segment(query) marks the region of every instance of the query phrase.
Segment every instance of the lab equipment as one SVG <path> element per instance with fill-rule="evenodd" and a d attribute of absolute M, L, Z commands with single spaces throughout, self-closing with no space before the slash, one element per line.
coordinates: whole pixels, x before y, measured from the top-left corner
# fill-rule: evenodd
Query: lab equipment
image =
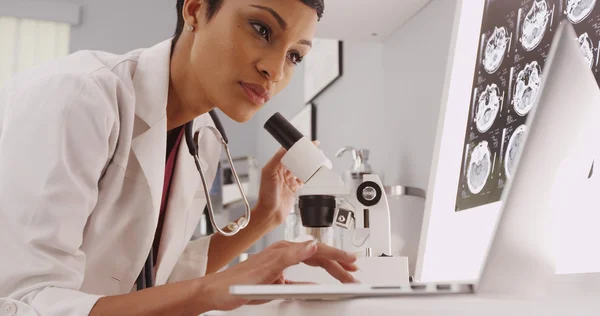
<path fill-rule="evenodd" d="M 369 247 L 372 253 L 378 256 L 391 256 L 390 225 L 390 217 L 387 199 L 384 193 L 384 187 L 377 175 L 364 173 L 362 183 L 355 188 L 348 187 L 337 173 L 332 171 L 332 163 L 307 137 L 303 135 L 279 113 L 275 113 L 265 124 L 265 128 L 287 151 L 282 160 L 282 164 L 305 184 L 299 193 L 298 207 L 303 226 L 310 228 L 321 228 L 330 227 L 334 224 L 353 231 L 353 241 L 355 246 L 362 247 L 365 253 Z"/>
<path fill-rule="evenodd" d="M 344 182 L 349 188 L 349 190 L 356 190 L 363 181 L 363 175 L 373 173 L 371 165 L 368 162 L 370 151 L 367 149 L 361 148 L 357 149 L 351 146 L 347 146 L 338 150 L 335 155 L 336 158 L 342 158 L 345 153 L 351 153 L 352 157 L 352 164 L 349 169 L 345 170 L 342 177 Z M 354 236 L 352 231 L 340 228 L 337 224 L 332 226 L 334 227 L 326 229 L 334 230 L 336 242 L 340 247 L 338 248 L 354 252 L 359 252 L 352 241 L 353 236 Z"/>
<path fill-rule="evenodd" d="M 193 156 L 196 167 L 200 175 L 201 180 L 206 199 L 206 207 L 210 220 L 213 229 L 223 236 L 232 236 L 238 233 L 242 229 L 246 228 L 250 220 L 251 210 L 245 193 L 235 168 L 228 145 L 228 140 L 223 127 L 215 111 L 211 110 L 209 113 L 216 127 L 208 126 L 201 127 L 209 129 L 220 142 L 225 150 L 231 169 L 232 174 L 235 179 L 245 207 L 245 216 L 240 217 L 237 222 L 231 222 L 226 226 L 230 231 L 226 232 L 216 224 L 214 209 L 210 193 L 210 189 L 206 181 L 203 169 L 199 160 L 198 145 L 197 143 L 198 131 L 194 136 L 193 131 L 193 122 L 189 122 L 185 124 L 184 129 L 185 137 L 189 152 Z M 138 291 L 153 286 L 154 282 L 152 273 L 154 265 L 153 261 L 152 248 L 136 282 Z"/>
<path fill-rule="evenodd" d="M 409 279 L 407 257 L 392 256 L 391 246 L 390 217 L 388 204 L 383 185 L 376 174 L 363 174 L 361 183 L 353 188 L 344 182 L 340 176 L 332 171 L 332 163 L 307 137 L 303 135 L 279 113 L 275 113 L 265 124 L 265 129 L 288 151 L 281 160 L 282 164 L 305 184 L 298 194 L 298 208 L 303 228 L 309 231 L 309 235 L 314 235 L 312 239 L 323 239 L 322 232 L 331 234 L 334 225 L 349 231 L 351 235 L 352 251 L 357 253 L 362 270 L 354 273 L 355 278 L 377 284 L 398 283 L 408 283 Z M 284 277 L 299 281 L 311 281 L 323 284 L 337 281 L 320 269 L 301 264 L 286 269 Z"/>
<path fill-rule="evenodd" d="M 361 148 L 357 149 L 351 146 L 347 146 L 338 150 L 335 155 L 338 159 L 339 158 L 343 157 L 345 153 L 350 152 L 352 155 L 352 160 L 353 162 L 351 167 L 343 173 L 344 182 L 352 187 L 356 187 L 362 183 L 362 176 L 365 174 L 369 174 L 373 173 L 372 168 L 368 161 L 370 152 L 368 149 Z"/>
<path fill-rule="evenodd" d="M 339 249 L 343 249 L 343 228 L 333 225 L 329 227 L 307 227 L 303 226 L 300 213 L 299 204 L 299 199 L 296 199 L 294 206 L 290 213 L 286 219 L 284 232 L 285 236 L 285 240 L 295 242 L 301 242 L 309 240 L 315 240 L 322 243 Z"/>
<path fill-rule="evenodd" d="M 554 38 L 546 65 L 540 92 L 527 122 L 529 128 L 521 150 L 517 153 L 515 173 L 503 192 L 501 209 L 477 282 L 418 283 L 381 287 L 370 284 L 356 285 L 276 285 L 234 286 L 230 288 L 230 294 L 250 299 L 340 299 L 354 297 L 420 295 L 476 294 L 515 297 L 521 299 L 544 297 L 550 293 L 555 273 L 555 259 L 553 253 L 553 214 L 556 209 L 572 206 L 573 201 L 581 199 L 579 188 L 587 181 L 590 163 L 598 153 L 598 146 L 593 146 L 600 131 L 600 93 L 594 77 L 580 51 L 573 26 L 567 22 L 562 22 Z M 571 103 L 574 107 L 565 107 Z"/>

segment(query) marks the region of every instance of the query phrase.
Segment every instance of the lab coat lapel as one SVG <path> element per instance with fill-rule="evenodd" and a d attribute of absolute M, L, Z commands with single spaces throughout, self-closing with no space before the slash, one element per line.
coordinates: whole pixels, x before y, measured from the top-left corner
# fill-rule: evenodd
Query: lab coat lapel
<path fill-rule="evenodd" d="M 185 230 L 192 224 L 197 224 L 204 209 L 190 209 L 193 200 L 198 190 L 202 190 L 201 180 L 193 158 L 190 154 L 184 136 L 179 146 L 167 207 L 158 253 L 156 269 L 156 284 L 165 284 L 178 259 L 180 253 L 189 241 L 190 232 Z M 199 131 L 199 159 L 208 181 L 208 185 L 212 186 L 213 172 L 217 169 L 208 162 L 218 159 L 220 152 L 219 148 L 212 145 L 207 146 L 206 144 L 214 144 L 213 136 L 207 129 Z M 208 113 L 195 119 L 193 131 L 197 131 L 201 126 L 214 125 Z"/>
<path fill-rule="evenodd" d="M 159 215 L 163 188 L 166 157 L 166 108 L 170 75 L 170 54 L 171 40 L 167 40 L 141 53 L 133 80 L 136 93 L 136 119 L 132 144 L 132 150 L 147 180 L 157 222 Z M 163 227 L 155 271 L 156 275 L 155 280 L 156 284 L 165 284 L 181 253 L 189 241 L 190 231 L 185 231 L 199 222 L 203 208 L 190 210 L 194 197 L 201 186 L 201 181 L 192 157 L 183 138 L 179 147 Z M 211 132 L 205 129 L 200 131 L 198 144 L 200 160 L 209 186 L 212 185 L 215 175 L 220 154 L 220 144 Z M 214 126 L 211 116 L 207 113 L 194 120 L 194 132 L 206 125 Z"/>
<path fill-rule="evenodd" d="M 166 150 L 166 108 L 170 75 L 170 62 L 171 40 L 167 40 L 155 46 L 145 50 L 140 55 L 133 79 L 134 88 L 136 93 L 136 120 L 134 124 L 134 133 L 132 143 L 132 150 L 138 161 L 147 181 L 156 217 L 158 218 L 163 186 Z"/>

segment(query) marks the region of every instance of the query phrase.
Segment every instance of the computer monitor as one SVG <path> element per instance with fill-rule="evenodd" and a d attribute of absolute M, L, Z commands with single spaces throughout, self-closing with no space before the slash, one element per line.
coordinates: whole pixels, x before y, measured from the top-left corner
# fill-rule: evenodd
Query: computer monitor
<path fill-rule="evenodd" d="M 477 62 L 482 62 L 478 55 L 478 48 L 488 40 L 480 34 L 485 1 L 460 1 L 455 27 L 450 65 L 440 118 L 430 177 L 415 279 L 423 282 L 465 280 L 474 280 L 478 278 L 483 260 L 502 204 L 501 200 L 486 194 L 485 188 L 477 194 L 481 205 L 457 211 L 457 188 L 460 184 L 464 164 L 469 164 L 468 155 L 480 142 L 476 141 L 469 147 L 465 146 L 470 135 L 464 129 L 471 123 L 470 108 L 478 106 L 471 103 L 473 95 L 483 91 L 487 84 L 492 86 L 489 79 L 478 92 L 473 90 L 474 70 Z M 555 245 L 561 255 L 557 259 L 557 273 L 565 273 L 569 271 L 582 271 L 589 272 L 600 269 L 600 256 L 580 250 L 591 246 L 591 240 L 600 236 L 590 223 L 600 222 L 600 215 L 591 214 L 585 206 L 557 214 L 563 225 L 557 234 L 562 237 Z M 501 132 L 499 136 L 487 142 L 491 147 L 496 140 L 499 148 L 494 158 L 494 150 L 490 156 L 482 145 L 479 156 L 489 160 L 490 176 L 498 187 L 500 178 L 511 178 L 505 175 L 497 176 L 505 166 L 507 147 L 519 143 L 518 135 L 527 129 L 514 126 Z M 498 96 L 505 98 L 498 113 L 506 113 L 509 107 L 516 112 L 508 96 L 515 93 L 516 83 L 508 82 Z M 581 197 L 594 198 L 594 190 L 600 193 L 597 172 L 581 190 Z M 513 69 L 513 77 L 517 77 L 520 72 L 530 60 L 524 60 L 523 67 Z M 512 36 L 512 52 L 520 44 L 517 37 Z M 554 32 L 560 22 L 557 17 L 551 26 Z M 465 184 L 467 190 L 479 191 L 478 184 L 470 188 Z M 552 39 L 548 32 L 544 41 Z M 489 95 L 494 96 L 495 89 L 491 89 Z M 544 68 L 530 67 L 536 71 Z M 591 161 L 587 167 L 589 176 Z M 474 134 L 481 133 L 475 129 Z M 576 260 L 585 257 L 585 260 Z M 507 119 L 505 114 L 502 119 Z"/>

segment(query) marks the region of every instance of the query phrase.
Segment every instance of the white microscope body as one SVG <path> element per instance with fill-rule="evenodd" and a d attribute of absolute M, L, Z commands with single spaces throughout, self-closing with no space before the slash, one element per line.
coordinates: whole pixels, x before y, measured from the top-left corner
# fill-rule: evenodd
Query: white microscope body
<path fill-rule="evenodd" d="M 286 120 L 278 112 L 266 122 L 265 127 L 287 150 L 281 163 L 305 184 L 299 193 L 299 209 L 303 226 L 315 228 L 330 227 L 334 224 L 349 230 L 352 235 L 353 252 L 359 252 L 357 264 L 360 270 L 353 275 L 363 283 L 375 285 L 409 284 L 408 261 L 406 257 L 392 257 L 390 214 L 388 202 L 383 185 L 376 174 L 364 174 L 361 185 L 353 188 L 346 184 L 338 174 L 332 171 L 331 161 L 306 137 L 301 134 Z M 301 264 L 286 271 L 286 278 L 297 281 L 310 281 L 320 283 L 333 283 L 338 282 L 321 269 Z"/>
<path fill-rule="evenodd" d="M 388 202 L 383 190 L 383 185 L 376 174 L 364 174 L 362 184 L 357 188 L 353 188 L 346 185 L 339 175 L 324 165 L 313 175 L 300 192 L 300 199 L 304 196 L 329 195 L 336 197 L 337 203 L 333 218 L 333 224 L 350 230 L 352 235 L 352 249 L 356 249 L 368 257 L 383 257 L 392 255 L 390 217 Z M 351 248 L 344 246 L 347 251 Z"/>

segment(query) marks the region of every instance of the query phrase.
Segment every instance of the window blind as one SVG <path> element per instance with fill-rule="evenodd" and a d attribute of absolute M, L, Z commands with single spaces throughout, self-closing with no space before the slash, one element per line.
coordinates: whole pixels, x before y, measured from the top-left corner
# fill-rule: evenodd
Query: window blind
<path fill-rule="evenodd" d="M 60 57 L 65 56 L 69 53 L 70 31 L 70 24 L 66 23 L 46 21 L 27 19 L 23 19 L 14 17 L 0 16 L 0 88 L 11 78 L 18 73 Z"/>

